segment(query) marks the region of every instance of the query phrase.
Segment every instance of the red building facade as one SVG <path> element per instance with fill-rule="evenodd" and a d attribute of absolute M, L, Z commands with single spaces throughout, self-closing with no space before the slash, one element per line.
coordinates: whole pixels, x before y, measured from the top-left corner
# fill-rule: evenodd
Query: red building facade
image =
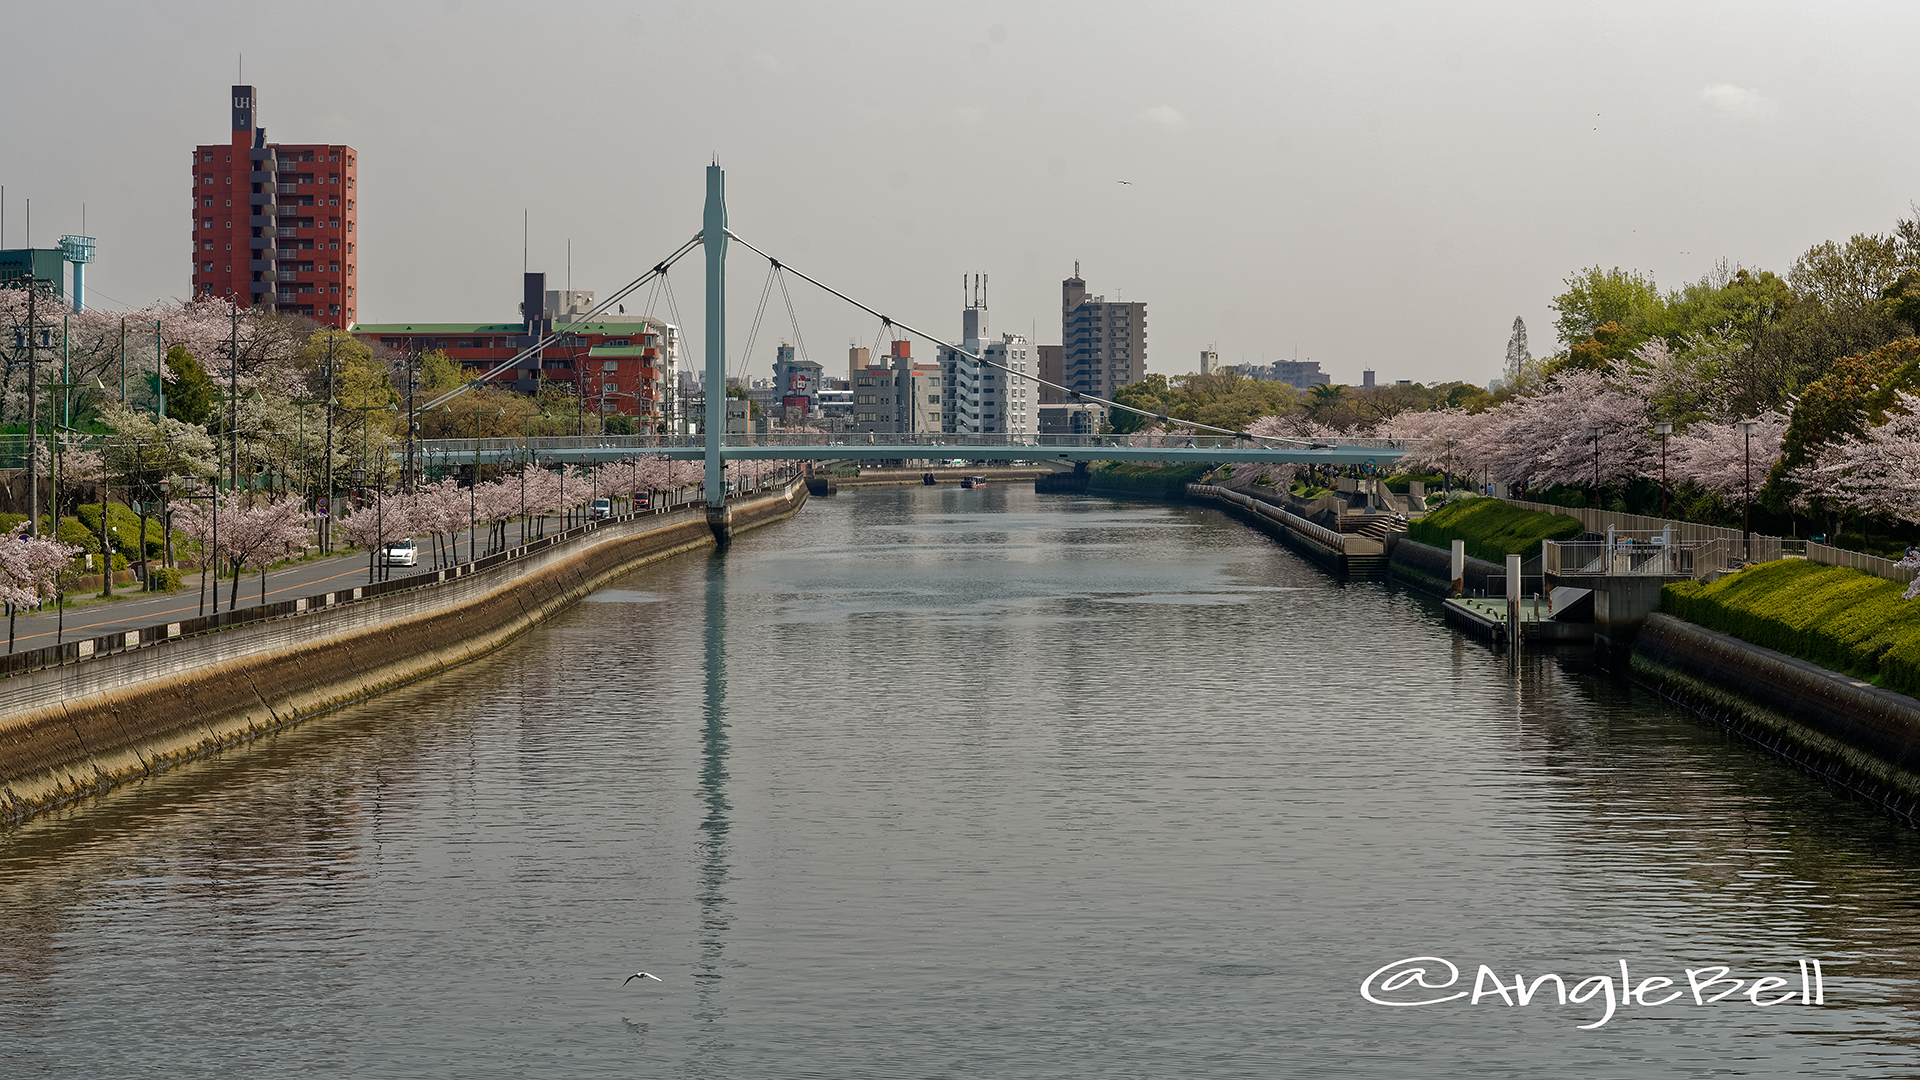
<path fill-rule="evenodd" d="M 231 299 L 240 304 L 311 317 L 328 325 L 346 328 L 354 322 L 357 306 L 357 152 L 344 144 L 270 144 L 257 120 L 257 100 L 252 86 L 233 86 L 230 142 L 195 147 L 193 166 L 193 293 Z"/>

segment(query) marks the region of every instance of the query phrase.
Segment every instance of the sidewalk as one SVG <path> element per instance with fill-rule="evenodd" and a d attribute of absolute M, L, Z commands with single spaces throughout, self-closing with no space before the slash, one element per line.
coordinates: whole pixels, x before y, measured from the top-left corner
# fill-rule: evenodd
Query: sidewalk
<path fill-rule="evenodd" d="M 116 600 L 58 612 L 50 608 L 16 617 L 12 651 L 40 648 L 64 640 L 101 636 L 212 613 L 218 595 L 218 611 L 228 610 L 233 582 L 229 574 L 217 584 L 207 583 L 205 611 L 201 606 L 202 574 L 193 574 L 176 593 L 141 592 L 138 585 L 116 587 Z M 361 551 L 293 565 L 268 572 L 266 602 L 273 603 L 299 596 L 369 584 L 368 553 Z M 239 611 L 261 604 L 260 573 L 251 570 L 241 575 Z M 417 567 L 390 567 L 389 576 L 405 576 L 433 569 L 435 548 L 421 544 Z M 461 561 L 469 560 L 469 533 L 464 530 L 454 538 Z M 452 546 L 440 546 L 442 566 L 451 561 Z M 519 532 L 511 525 L 508 531 L 508 544 L 518 544 Z M 483 549 L 489 529 L 478 529 Z"/>

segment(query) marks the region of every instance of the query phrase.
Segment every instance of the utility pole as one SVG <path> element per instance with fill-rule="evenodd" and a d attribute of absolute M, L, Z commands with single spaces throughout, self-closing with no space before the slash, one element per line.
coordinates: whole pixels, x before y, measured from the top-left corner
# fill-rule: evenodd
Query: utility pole
<path fill-rule="evenodd" d="M 327 504 L 321 544 L 323 552 L 331 552 L 331 523 L 334 506 L 333 454 L 335 393 L 334 329 L 329 328 L 328 333 L 325 388 L 326 438 L 324 453 L 324 487 Z"/>
<path fill-rule="evenodd" d="M 38 525 L 37 415 L 37 307 L 38 281 L 29 277 L 28 285 L 28 405 L 29 419 L 28 468 L 30 513 L 29 518 L 29 535 L 39 536 Z"/>
<path fill-rule="evenodd" d="M 231 320 L 229 369 L 230 379 L 229 408 L 230 476 L 230 491 L 238 492 L 237 404 L 237 371 L 239 364 L 237 345 L 237 303 L 230 300 L 230 316 Z"/>

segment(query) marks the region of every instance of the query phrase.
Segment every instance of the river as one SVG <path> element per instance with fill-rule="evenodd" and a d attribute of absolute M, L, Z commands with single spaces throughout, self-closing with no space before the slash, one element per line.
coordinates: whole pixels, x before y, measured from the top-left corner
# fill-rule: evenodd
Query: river
<path fill-rule="evenodd" d="M 1914 1005 L 1920 839 L 1642 691 L 1596 678 L 1577 656 L 1529 656 L 1520 671 L 1444 627 L 1432 602 L 1382 584 L 1342 584 L 1216 511 L 994 488 L 873 490 L 814 500 L 792 521 L 744 535 L 725 556 L 687 555 L 638 571 L 483 661 L 0 835 L 0 1075 L 308 1077 L 1893 1077 L 1920 1073 Z"/>

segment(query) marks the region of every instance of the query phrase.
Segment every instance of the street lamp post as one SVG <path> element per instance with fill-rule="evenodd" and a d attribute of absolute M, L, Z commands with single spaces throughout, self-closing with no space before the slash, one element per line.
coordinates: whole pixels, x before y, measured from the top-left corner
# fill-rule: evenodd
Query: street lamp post
<path fill-rule="evenodd" d="M 1751 475 L 1751 442 L 1756 420 L 1742 420 L 1737 425 L 1745 438 L 1743 533 L 1743 542 L 1744 556 L 1750 560 Z"/>
<path fill-rule="evenodd" d="M 1595 509 L 1599 509 L 1601 504 L 1601 469 L 1599 443 L 1604 428 L 1596 425 L 1588 427 L 1588 434 L 1594 445 L 1594 460 L 1595 478 L 1593 502 Z"/>
<path fill-rule="evenodd" d="M 1674 426 L 1670 423 L 1662 422 L 1654 424 L 1654 430 L 1661 438 L 1661 508 L 1660 515 L 1663 519 L 1667 513 L 1668 505 L 1667 474 L 1667 460 L 1668 440 Z"/>

